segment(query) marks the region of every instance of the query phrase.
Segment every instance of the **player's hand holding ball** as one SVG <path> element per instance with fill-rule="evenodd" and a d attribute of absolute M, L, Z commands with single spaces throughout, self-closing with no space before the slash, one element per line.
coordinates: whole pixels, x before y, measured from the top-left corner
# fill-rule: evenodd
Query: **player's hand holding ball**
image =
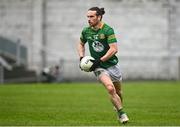
<path fill-rule="evenodd" d="M 80 57 L 79 59 L 80 63 L 79 62 L 79 67 L 81 70 L 82 71 L 83 71 L 80 64 L 82 59 L 84 57 Z"/>
<path fill-rule="evenodd" d="M 80 58 L 80 69 L 86 72 L 90 72 L 91 70 L 90 69 L 94 63 L 93 61 L 96 60 L 92 57 L 90 56 L 86 56 L 82 58 Z"/>
<path fill-rule="evenodd" d="M 96 59 L 94 60 L 90 60 L 94 63 L 93 64 L 90 69 L 90 71 L 94 71 L 98 66 L 99 68 L 99 66 L 102 61 L 100 59 Z"/>

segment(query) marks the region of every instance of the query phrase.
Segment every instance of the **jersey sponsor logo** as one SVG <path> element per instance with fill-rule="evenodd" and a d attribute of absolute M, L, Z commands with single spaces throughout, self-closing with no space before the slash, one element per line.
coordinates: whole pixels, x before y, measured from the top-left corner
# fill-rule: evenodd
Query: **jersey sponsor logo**
<path fill-rule="evenodd" d="M 98 41 L 94 41 L 92 44 L 93 49 L 97 52 L 102 52 L 104 49 L 104 47 L 102 43 Z"/>

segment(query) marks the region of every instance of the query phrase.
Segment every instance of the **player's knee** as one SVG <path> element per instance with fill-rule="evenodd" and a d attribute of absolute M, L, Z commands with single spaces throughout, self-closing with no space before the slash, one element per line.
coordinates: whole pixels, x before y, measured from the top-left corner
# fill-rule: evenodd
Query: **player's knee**
<path fill-rule="evenodd" d="M 115 87 L 114 89 L 113 85 L 108 85 L 107 89 L 108 89 L 109 94 L 111 94 L 111 95 L 115 93 Z"/>

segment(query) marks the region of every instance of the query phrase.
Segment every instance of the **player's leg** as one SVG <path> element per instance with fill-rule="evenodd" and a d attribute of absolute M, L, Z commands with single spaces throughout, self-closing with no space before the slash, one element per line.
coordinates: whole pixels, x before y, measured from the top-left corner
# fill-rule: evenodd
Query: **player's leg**
<path fill-rule="evenodd" d="M 123 103 L 122 89 L 122 82 L 120 81 L 115 81 L 117 82 L 113 82 L 114 86 L 116 90 L 116 92 L 120 98 L 122 103 Z"/>
<path fill-rule="evenodd" d="M 116 65 L 115 65 L 107 69 L 109 76 L 110 74 L 111 79 L 113 82 L 114 86 L 116 90 L 116 92 L 120 98 L 121 100 L 121 102 L 123 102 L 122 93 L 122 87 L 121 89 L 122 85 L 121 86 L 122 82 L 121 84 L 122 80 L 122 76 L 121 69 L 119 64 L 118 64 Z"/>
<path fill-rule="evenodd" d="M 105 74 L 101 74 L 101 76 L 99 78 L 100 82 L 104 85 L 108 92 L 110 96 L 111 101 L 117 110 L 123 109 L 122 108 L 122 104 L 120 99 L 117 93 L 116 94 L 116 90 L 112 82 L 110 77 L 109 76 Z"/>
<path fill-rule="evenodd" d="M 120 98 L 116 92 L 115 86 L 114 85 L 112 81 L 114 81 L 112 77 L 112 75 L 109 75 L 113 73 L 109 73 L 109 70 L 106 70 L 102 68 L 97 68 L 94 72 L 94 73 L 100 82 L 104 85 L 108 92 L 110 97 L 110 99 L 112 103 L 116 109 L 118 115 L 118 119 L 119 119 L 121 123 L 125 123 L 129 120 L 126 114 L 123 110 L 123 108 L 122 103 Z M 115 81 L 121 81 L 122 77 L 121 79 L 121 75 L 119 74 L 120 76 L 118 76 L 118 79 L 120 79 Z M 117 77 L 116 75 L 115 77 Z M 116 67 L 115 68 L 116 70 Z"/>
<path fill-rule="evenodd" d="M 126 114 L 123 110 L 123 108 L 122 103 L 120 98 L 116 92 L 116 90 L 113 84 L 111 79 L 108 75 L 104 74 L 101 74 L 100 78 L 99 76 L 99 79 L 104 85 L 108 92 L 110 96 L 111 101 L 115 107 L 117 111 L 118 115 L 118 117 L 121 123 L 127 123 L 129 119 L 128 118 Z"/>
<path fill-rule="evenodd" d="M 123 106 L 123 102 L 122 91 L 122 82 L 120 81 L 115 81 L 117 82 L 113 82 L 114 86 L 116 90 L 116 92 L 120 98 L 121 99 L 121 103 Z M 126 122 L 128 122 L 129 119 L 127 115 L 126 114 L 126 113 L 122 114 L 123 115 L 120 114 L 117 115 L 119 116 L 120 115 L 119 120 L 123 123 Z M 116 109 L 116 111 L 117 111 L 117 110 Z M 125 122 L 123 122 L 123 121 L 124 121 Z"/>
<path fill-rule="evenodd" d="M 122 82 L 121 84 L 122 80 L 122 75 L 120 66 L 118 64 L 116 65 L 111 67 L 107 69 L 108 73 L 110 76 L 112 80 L 117 94 L 121 100 L 121 105 L 123 106 L 122 90 Z M 114 110 L 118 113 L 118 117 L 121 123 L 125 123 L 128 122 L 129 119 L 125 112 L 124 113 L 122 109 L 120 110 Z"/>

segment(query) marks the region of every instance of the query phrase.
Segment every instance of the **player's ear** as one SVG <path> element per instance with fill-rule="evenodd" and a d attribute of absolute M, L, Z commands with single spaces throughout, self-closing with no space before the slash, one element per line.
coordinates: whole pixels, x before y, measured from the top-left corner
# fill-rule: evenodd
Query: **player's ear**
<path fill-rule="evenodd" d="M 98 19 L 98 21 L 101 21 L 101 16 L 99 14 Z"/>

